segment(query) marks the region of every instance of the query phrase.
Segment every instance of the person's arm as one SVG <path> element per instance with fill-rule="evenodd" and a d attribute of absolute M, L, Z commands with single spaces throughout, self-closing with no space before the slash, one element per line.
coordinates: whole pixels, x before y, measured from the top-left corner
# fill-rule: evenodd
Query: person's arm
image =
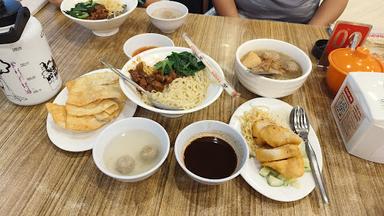
<path fill-rule="evenodd" d="M 326 26 L 334 22 L 342 13 L 346 7 L 348 2 L 348 0 L 324 0 L 308 24 L 322 26 Z"/>
<path fill-rule="evenodd" d="M 213 0 L 213 2 L 216 12 L 221 16 L 239 17 L 238 11 L 236 7 L 235 0 Z"/>
<path fill-rule="evenodd" d="M 62 1 L 63 0 L 48 0 L 48 1 L 58 7 L 60 7 L 60 5 Z"/>

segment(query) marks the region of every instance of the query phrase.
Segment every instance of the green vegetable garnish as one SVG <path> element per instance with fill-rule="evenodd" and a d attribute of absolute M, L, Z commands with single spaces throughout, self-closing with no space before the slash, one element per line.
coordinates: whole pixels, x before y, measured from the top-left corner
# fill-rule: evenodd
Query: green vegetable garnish
<path fill-rule="evenodd" d="M 94 10 L 94 9 L 97 4 L 91 0 L 87 2 L 76 3 L 75 7 L 72 8 L 68 11 L 66 11 L 64 12 L 76 18 L 83 19 L 85 19 L 90 16 L 89 15 L 92 10 Z"/>
<path fill-rule="evenodd" d="M 197 72 L 205 68 L 205 65 L 200 61 L 192 54 L 189 52 L 185 51 L 180 53 L 172 52 L 172 54 L 166 57 L 166 59 L 155 64 L 155 68 L 165 75 L 169 74 L 173 69 L 178 75 L 183 76 L 191 76 L 195 74 Z"/>

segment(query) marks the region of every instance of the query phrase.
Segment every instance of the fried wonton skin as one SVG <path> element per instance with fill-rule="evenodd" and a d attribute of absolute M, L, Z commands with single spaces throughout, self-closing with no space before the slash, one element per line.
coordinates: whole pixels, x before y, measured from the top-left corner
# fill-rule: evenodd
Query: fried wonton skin
<path fill-rule="evenodd" d="M 125 96 L 121 90 L 118 83 L 109 85 L 93 86 L 89 86 L 86 91 L 81 89 L 84 87 L 75 88 L 77 87 L 75 85 L 72 89 L 68 89 L 69 92 L 68 97 L 67 104 L 69 104 L 77 106 L 84 106 L 89 104 L 98 100 L 109 99 L 116 99 L 119 101 L 125 100 Z"/>
<path fill-rule="evenodd" d="M 102 73 L 95 73 L 82 76 L 73 80 L 71 80 L 66 83 L 66 87 L 69 89 L 74 88 L 79 88 L 83 87 L 83 89 L 85 89 L 90 86 L 94 86 L 107 85 L 118 83 L 119 78 L 116 74 L 109 72 L 106 72 Z"/>
<path fill-rule="evenodd" d="M 65 108 L 65 106 L 58 105 L 53 103 L 46 103 L 46 107 L 49 113 L 51 113 L 52 117 L 54 121 L 58 126 L 62 128 L 66 128 L 66 124 L 67 114 Z"/>
<path fill-rule="evenodd" d="M 59 126 L 66 129 L 74 131 L 85 132 L 96 130 L 111 121 L 119 115 L 125 104 L 126 97 L 121 90 L 118 83 L 118 76 L 110 72 L 104 72 L 87 75 L 67 82 L 66 86 L 68 90 L 68 98 L 65 105 L 59 105 L 51 103 L 46 104 L 48 111 L 52 116 L 55 123 Z"/>
<path fill-rule="evenodd" d="M 115 100 L 111 99 L 107 99 L 103 100 L 98 100 L 84 106 L 77 106 L 69 104 L 66 104 L 65 107 L 68 114 L 76 116 L 91 115 L 93 115 L 105 111 L 110 114 L 114 112 L 119 109 L 119 105 Z"/>

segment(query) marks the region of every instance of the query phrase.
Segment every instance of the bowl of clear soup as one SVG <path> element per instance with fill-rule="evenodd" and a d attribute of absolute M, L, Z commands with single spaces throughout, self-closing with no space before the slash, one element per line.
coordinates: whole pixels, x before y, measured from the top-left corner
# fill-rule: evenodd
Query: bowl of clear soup
<path fill-rule="evenodd" d="M 107 127 L 98 137 L 92 151 L 94 161 L 99 170 L 105 174 L 120 181 L 129 182 L 136 182 L 148 178 L 157 171 L 166 159 L 169 153 L 170 143 L 169 137 L 166 131 L 161 125 L 154 121 L 149 119 L 137 117 L 132 117 L 115 122 Z"/>
<path fill-rule="evenodd" d="M 183 25 L 186 20 L 188 13 L 188 8 L 184 5 L 178 2 L 172 1 L 159 1 L 154 3 L 153 3 L 147 7 L 146 12 L 149 17 L 152 24 L 164 33 L 171 33 L 177 30 L 181 26 Z"/>

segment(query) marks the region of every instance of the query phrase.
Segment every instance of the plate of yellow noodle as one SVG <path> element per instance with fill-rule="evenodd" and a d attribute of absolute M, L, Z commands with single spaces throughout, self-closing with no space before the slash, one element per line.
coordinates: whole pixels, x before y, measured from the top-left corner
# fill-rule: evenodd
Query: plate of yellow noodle
<path fill-rule="evenodd" d="M 162 103 L 180 109 L 178 110 L 168 110 L 162 109 L 152 106 L 150 102 L 131 85 L 120 79 L 120 85 L 123 92 L 128 98 L 136 104 L 148 110 L 170 117 L 175 117 L 200 110 L 212 104 L 220 95 L 223 89 L 219 84 L 215 82 L 207 68 L 205 68 L 190 76 L 183 76 L 175 79 L 160 92 L 153 91 L 151 94 L 154 99 Z M 129 71 L 135 68 L 138 63 L 143 62 L 148 66 L 152 67 L 158 62 L 163 60 L 173 52 L 192 52 L 189 48 L 179 47 L 162 47 L 149 50 L 141 53 L 128 61 L 121 70 L 125 75 L 130 76 Z M 224 74 L 217 62 L 208 56 L 205 56 L 220 76 L 224 77 Z"/>
<path fill-rule="evenodd" d="M 258 192 L 271 199 L 284 202 L 296 201 L 305 197 L 315 188 L 315 183 L 311 172 L 307 171 L 299 177 L 293 180 L 291 184 L 273 187 L 267 181 L 259 172 L 262 166 L 262 162 L 259 161 L 257 156 L 258 148 L 263 148 L 266 146 L 261 146 L 255 143 L 259 140 L 254 137 L 253 133 L 255 122 L 258 121 L 267 119 L 288 130 L 290 130 L 289 125 L 289 116 L 292 106 L 278 99 L 266 98 L 254 98 L 239 106 L 232 116 L 229 124 L 242 134 L 250 148 L 250 156 L 245 165 L 241 173 L 246 182 Z M 309 141 L 313 148 L 317 157 L 321 170 L 323 163 L 321 148 L 318 139 L 312 127 L 311 127 L 308 137 Z M 304 159 L 306 156 L 303 143 L 299 143 L 301 155 Z M 275 134 L 272 138 L 279 137 L 279 134 Z M 286 171 L 292 168 L 288 166 L 284 170 Z M 281 162 L 282 160 L 277 161 Z"/>

